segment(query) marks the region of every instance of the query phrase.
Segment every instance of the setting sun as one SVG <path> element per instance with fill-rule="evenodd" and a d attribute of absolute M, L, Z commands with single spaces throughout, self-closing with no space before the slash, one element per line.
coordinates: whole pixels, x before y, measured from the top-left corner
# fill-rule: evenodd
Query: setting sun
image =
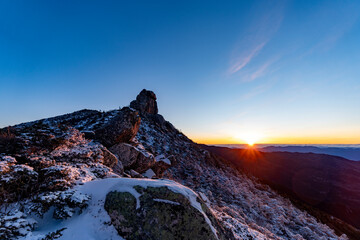
<path fill-rule="evenodd" d="M 235 137 L 242 142 L 248 144 L 249 146 L 253 146 L 254 144 L 259 142 L 263 137 L 261 134 L 253 132 L 250 133 L 245 133 L 239 134 L 239 135 Z"/>
<path fill-rule="evenodd" d="M 257 138 L 253 137 L 247 137 L 249 138 L 245 138 L 244 140 L 249 146 L 253 146 L 258 140 Z"/>
<path fill-rule="evenodd" d="M 248 140 L 247 143 L 249 146 L 254 146 L 255 142 L 254 140 Z"/>

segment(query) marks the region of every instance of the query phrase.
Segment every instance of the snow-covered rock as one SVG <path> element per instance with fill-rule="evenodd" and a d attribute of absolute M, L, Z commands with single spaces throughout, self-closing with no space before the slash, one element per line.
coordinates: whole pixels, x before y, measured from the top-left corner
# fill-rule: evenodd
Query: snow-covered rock
<path fill-rule="evenodd" d="M 220 225 L 213 225 L 209 217 L 206 213 L 211 214 L 205 205 L 198 198 L 197 194 L 190 189 L 172 181 L 162 180 L 117 179 L 118 184 L 106 195 L 106 199 L 104 207 L 109 214 L 112 222 L 119 234 L 127 239 L 137 239 L 141 236 L 142 239 L 227 239 Z"/>

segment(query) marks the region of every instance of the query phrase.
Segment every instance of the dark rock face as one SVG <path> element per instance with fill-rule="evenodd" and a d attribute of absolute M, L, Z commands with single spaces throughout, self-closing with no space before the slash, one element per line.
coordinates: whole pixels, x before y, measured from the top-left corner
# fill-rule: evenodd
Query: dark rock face
<path fill-rule="evenodd" d="M 140 173 L 143 173 L 153 165 L 154 165 L 155 161 L 154 157 L 150 154 L 142 149 L 140 149 L 136 147 L 126 143 L 120 143 L 111 147 L 109 150 L 116 155 L 121 162 L 124 167 L 125 170 L 129 170 L 132 169 Z"/>
<path fill-rule="evenodd" d="M 158 109 L 156 100 L 156 96 L 154 92 L 143 89 L 140 93 L 136 98 L 136 100 L 135 100 L 130 103 L 130 107 L 135 109 L 139 111 L 142 113 L 156 114 L 158 113 Z"/>
<path fill-rule="evenodd" d="M 95 136 L 97 140 L 101 142 L 104 146 L 109 147 L 118 143 L 124 142 L 128 142 L 132 140 L 138 131 L 140 124 L 140 117 L 137 112 L 132 110 L 128 108 L 124 108 L 104 126 L 96 130 L 95 131 Z"/>
<path fill-rule="evenodd" d="M 135 186 L 134 189 L 142 195 L 139 198 L 141 206 L 137 208 L 136 198 L 128 192 L 111 192 L 107 195 L 104 207 L 110 216 L 112 223 L 121 236 L 129 240 L 136 239 L 217 239 L 210 226 L 206 221 L 204 215 L 198 210 L 193 207 L 188 199 L 183 195 L 172 191 L 166 187 L 150 187 L 144 188 L 140 186 Z M 227 239 L 220 230 L 218 231 L 219 239 Z M 202 204 L 202 208 L 208 210 L 206 206 Z M 211 214 L 210 211 L 203 211 L 207 214 Z"/>

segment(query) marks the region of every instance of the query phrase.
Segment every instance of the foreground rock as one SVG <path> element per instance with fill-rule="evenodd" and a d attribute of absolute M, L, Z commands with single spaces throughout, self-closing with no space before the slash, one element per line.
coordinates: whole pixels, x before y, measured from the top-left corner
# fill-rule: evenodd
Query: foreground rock
<path fill-rule="evenodd" d="M 216 222 L 214 217 L 206 206 L 197 196 L 193 191 L 179 184 L 169 181 L 157 181 L 153 182 L 147 181 L 137 181 L 138 184 L 127 190 L 108 192 L 104 207 L 109 214 L 112 223 L 121 236 L 129 240 L 136 239 L 205 239 L 209 240 L 214 239 L 229 239 L 220 224 Z M 171 184 L 171 188 L 166 187 Z"/>

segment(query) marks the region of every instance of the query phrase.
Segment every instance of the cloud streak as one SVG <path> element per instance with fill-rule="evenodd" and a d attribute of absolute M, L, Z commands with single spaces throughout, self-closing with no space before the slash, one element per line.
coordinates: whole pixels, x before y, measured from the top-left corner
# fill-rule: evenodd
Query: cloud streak
<path fill-rule="evenodd" d="M 283 3 L 278 3 L 277 5 L 271 4 L 268 6 L 269 8 L 263 6 L 263 5 L 255 7 L 255 12 L 252 21 L 250 18 L 250 23 L 246 31 L 241 34 L 246 37 L 241 38 L 232 54 L 230 62 L 230 66 L 227 71 L 228 75 L 232 75 L 240 71 L 250 64 L 253 59 L 263 50 L 271 39 L 279 29 L 283 20 L 284 14 L 284 7 L 285 7 Z M 256 75 L 253 76 L 256 78 Z"/>
<path fill-rule="evenodd" d="M 235 63 L 231 66 L 228 72 L 230 73 L 228 74 L 233 74 L 239 71 L 247 65 L 252 59 L 254 57 L 259 53 L 266 44 L 266 42 L 262 42 L 264 43 L 261 43 L 253 49 L 250 52 L 239 57 Z"/>
<path fill-rule="evenodd" d="M 252 73 L 248 79 L 248 81 L 252 81 L 258 78 L 263 76 L 267 72 L 268 72 L 269 67 L 275 62 L 279 59 L 279 56 L 277 56 L 267 61 L 258 68 Z"/>

